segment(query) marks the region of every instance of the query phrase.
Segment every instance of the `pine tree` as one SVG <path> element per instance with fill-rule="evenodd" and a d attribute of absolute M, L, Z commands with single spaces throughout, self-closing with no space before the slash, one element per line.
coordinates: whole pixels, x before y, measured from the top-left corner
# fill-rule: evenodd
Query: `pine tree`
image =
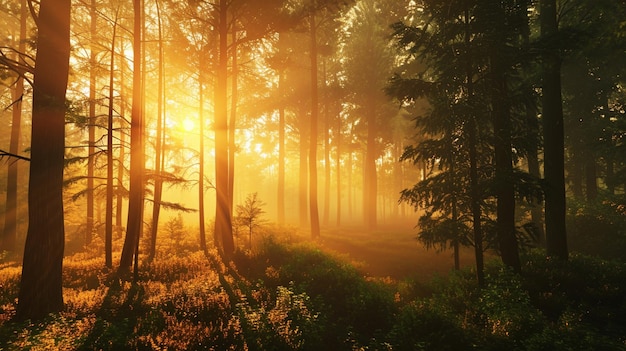
<path fill-rule="evenodd" d="M 65 146 L 65 115 L 66 109 L 65 98 L 69 69 L 70 43 L 70 0 L 42 0 L 40 4 L 37 49 L 34 77 L 33 97 L 32 135 L 29 189 L 29 225 L 25 246 L 20 288 L 16 313 L 16 318 L 20 320 L 44 318 L 48 313 L 60 312 L 64 307 L 62 291 L 62 270 L 65 239 L 63 205 L 63 177 Z"/>

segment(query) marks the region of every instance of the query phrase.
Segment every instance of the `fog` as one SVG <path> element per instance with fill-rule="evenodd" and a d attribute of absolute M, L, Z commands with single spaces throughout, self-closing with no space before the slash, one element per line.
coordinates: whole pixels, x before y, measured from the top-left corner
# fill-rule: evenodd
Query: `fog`
<path fill-rule="evenodd" d="M 0 349 L 319 350 L 622 349 L 626 338 L 626 268 L 624 264 L 626 216 L 626 125 L 624 1 L 310 0 L 137 0 L 131 1 L 10 0 L 0 2 L 0 124 L 0 256 Z"/>

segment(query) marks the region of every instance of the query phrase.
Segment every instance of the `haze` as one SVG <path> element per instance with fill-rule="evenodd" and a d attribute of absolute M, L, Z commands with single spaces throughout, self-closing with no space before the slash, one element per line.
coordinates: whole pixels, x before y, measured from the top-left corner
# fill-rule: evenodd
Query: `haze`
<path fill-rule="evenodd" d="M 543 349 L 568 332 L 567 346 L 624 345 L 623 320 L 610 310 L 624 307 L 623 256 L 626 223 L 625 80 L 626 44 L 624 1 L 314 0 L 82 0 L 0 1 L 0 119 L 0 195 L 0 285 L 8 287 L 0 296 L 0 337 L 0 347 L 23 348 L 36 333 L 26 322 L 46 320 L 40 330 L 62 329 L 65 340 L 79 349 L 188 349 L 183 333 L 200 349 L 429 349 L 446 344 L 451 349 L 495 345 L 513 349 Z M 86 325 L 85 330 L 57 325 L 57 318 Z M 39 346 L 52 341 L 43 333 Z M 432 283 L 441 274 L 446 284 Z"/>

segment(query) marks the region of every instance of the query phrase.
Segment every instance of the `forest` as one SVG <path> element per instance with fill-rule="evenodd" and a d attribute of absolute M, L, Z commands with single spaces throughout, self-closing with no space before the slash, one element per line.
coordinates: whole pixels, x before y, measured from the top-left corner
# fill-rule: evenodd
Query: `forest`
<path fill-rule="evenodd" d="M 0 125 L 0 212 L 0 350 L 626 350 L 626 51 L 626 0 L 0 0 Z"/>

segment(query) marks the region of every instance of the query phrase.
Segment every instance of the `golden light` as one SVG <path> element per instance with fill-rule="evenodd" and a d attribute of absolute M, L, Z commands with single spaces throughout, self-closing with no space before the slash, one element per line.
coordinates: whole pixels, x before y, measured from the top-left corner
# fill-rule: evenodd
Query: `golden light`
<path fill-rule="evenodd" d="M 190 132 L 194 130 L 195 128 L 195 122 L 192 120 L 188 118 L 185 118 L 182 123 L 182 126 L 185 131 Z"/>

